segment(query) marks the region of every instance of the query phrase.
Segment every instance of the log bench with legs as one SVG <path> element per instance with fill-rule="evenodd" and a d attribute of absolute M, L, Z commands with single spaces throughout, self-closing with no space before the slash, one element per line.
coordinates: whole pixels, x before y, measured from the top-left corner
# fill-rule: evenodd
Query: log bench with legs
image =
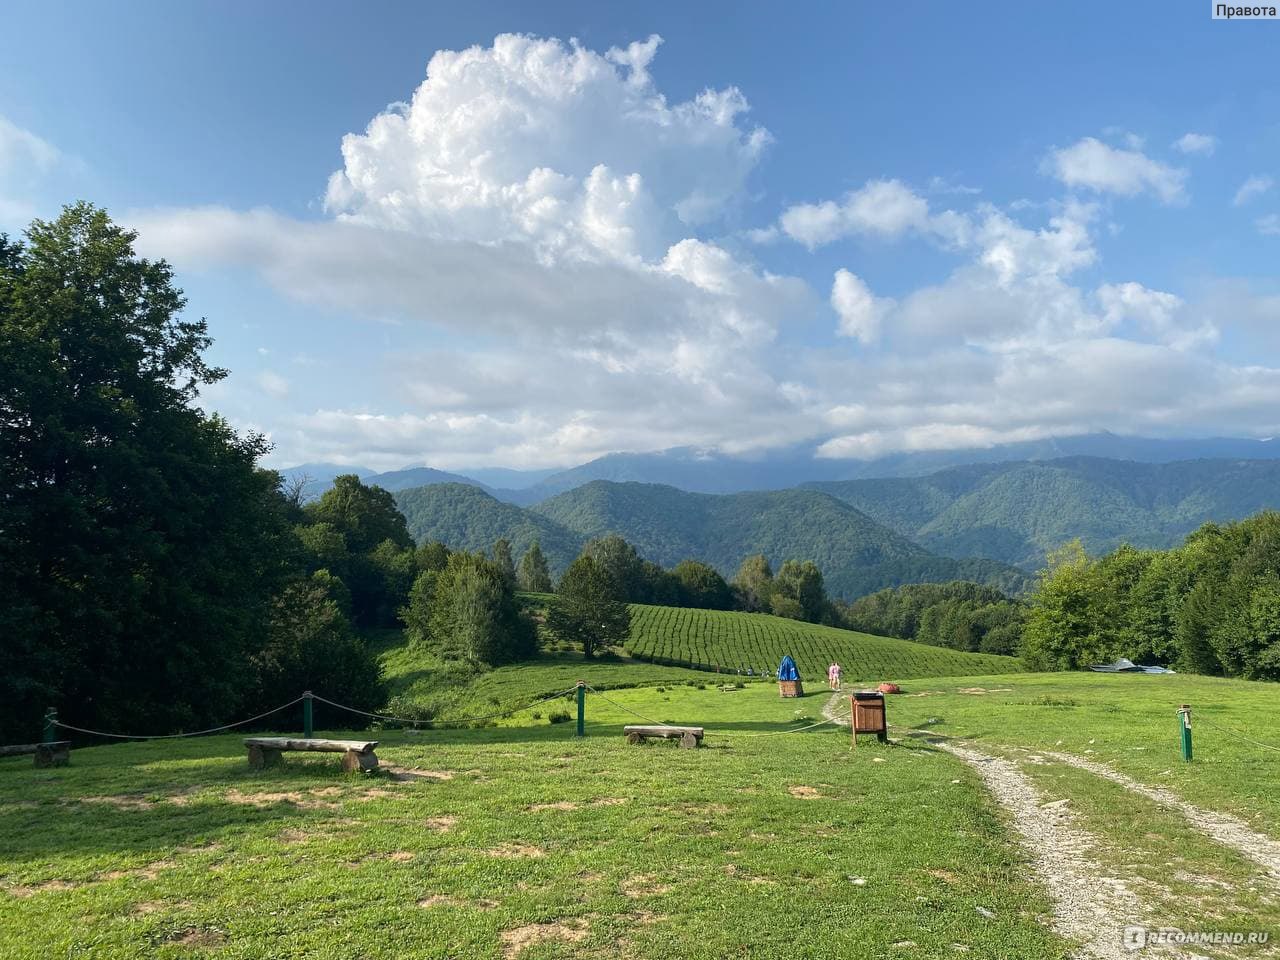
<path fill-rule="evenodd" d="M 624 733 L 629 744 L 639 744 L 649 738 L 678 739 L 682 748 L 694 748 L 700 745 L 704 735 L 704 728 L 666 725 L 647 726 L 637 725 L 629 725 L 624 727 Z"/>
<path fill-rule="evenodd" d="M 378 760 L 374 750 L 379 741 L 356 741 L 292 738 L 245 738 L 244 743 L 248 751 L 248 764 L 254 768 L 262 768 L 276 765 L 280 762 L 282 753 L 287 751 L 334 752 L 343 754 L 342 769 L 348 772 L 377 770 Z"/>
<path fill-rule="evenodd" d="M 4 746 L 0 746 L 0 757 L 33 754 L 35 767 L 50 767 L 65 766 L 69 764 L 71 741 L 54 741 L 52 742 Z"/>

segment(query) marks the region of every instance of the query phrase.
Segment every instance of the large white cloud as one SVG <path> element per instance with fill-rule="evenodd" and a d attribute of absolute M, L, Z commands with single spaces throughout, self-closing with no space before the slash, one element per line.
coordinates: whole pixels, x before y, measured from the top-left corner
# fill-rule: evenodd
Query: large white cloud
<path fill-rule="evenodd" d="M 746 180 L 770 138 L 765 129 L 745 124 L 748 102 L 736 88 L 707 89 L 690 101 L 671 104 L 656 88 L 647 69 L 661 41 L 657 37 L 600 55 L 577 44 L 506 34 L 489 47 L 435 53 L 425 79 L 407 103 L 395 105 L 372 120 L 364 134 L 349 134 L 342 142 L 344 167 L 330 178 L 325 205 L 347 220 L 410 230 L 423 235 L 488 242 L 529 241 L 545 256 L 651 258 L 685 235 L 681 230 L 716 218 L 741 199 Z"/>
<path fill-rule="evenodd" d="M 1113 193 L 1126 197 L 1148 192 L 1164 203 L 1175 203 L 1185 199 L 1186 171 L 1159 162 L 1136 149 L 1121 149 L 1110 146 L 1093 137 L 1087 137 L 1068 147 L 1052 151 L 1045 163 L 1045 170 L 1069 187 L 1081 187 L 1103 193 Z"/>
<path fill-rule="evenodd" d="M 266 210 L 154 210 L 134 216 L 145 252 L 167 256 L 181 268 L 208 265 L 255 271 L 290 300 L 400 325 L 377 373 L 388 388 L 376 401 L 309 401 L 305 372 L 263 372 L 251 389 L 292 411 L 265 420 L 254 406 L 241 420 L 268 427 L 283 460 L 335 460 L 385 468 L 425 460 L 439 467 L 564 465 L 612 451 L 697 446 L 744 452 L 813 441 L 829 456 L 868 456 L 903 449 L 975 445 L 1100 429 L 1137 432 L 1271 432 L 1280 429 L 1280 374 L 1263 366 L 1235 366 L 1212 355 L 1223 316 L 1238 316 L 1125 277 L 1100 278 L 1099 207 L 1066 198 L 1031 207 L 939 209 L 899 179 L 876 179 L 838 199 L 789 207 L 755 239 L 788 238 L 812 249 L 852 236 L 874 245 L 921 237 L 950 262 L 939 274 L 881 290 L 875 270 L 853 260 L 815 279 L 830 295 L 759 265 L 736 246 L 737 214 L 753 195 L 751 176 L 771 138 L 748 119 L 747 100 L 731 86 L 672 104 L 648 71 L 659 45 L 654 38 L 600 54 L 573 43 L 505 35 L 488 47 L 436 53 L 418 90 L 343 141 L 343 166 L 327 183 L 325 219 L 304 221 Z M 1141 154 L 1088 140 L 1053 154 L 1052 172 L 1071 188 L 1178 200 L 1184 175 Z M 947 195 L 956 204 L 973 203 L 967 191 Z"/>

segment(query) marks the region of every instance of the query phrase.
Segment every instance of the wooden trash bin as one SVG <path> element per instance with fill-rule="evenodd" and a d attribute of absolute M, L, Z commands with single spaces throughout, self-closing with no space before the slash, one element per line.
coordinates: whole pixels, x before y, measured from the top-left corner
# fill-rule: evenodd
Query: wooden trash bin
<path fill-rule="evenodd" d="M 794 680 L 779 680 L 779 689 L 780 697 L 785 698 L 803 697 L 803 691 L 802 682 L 799 678 Z"/>
<path fill-rule="evenodd" d="M 887 723 L 884 694 L 876 691 L 858 691 L 851 696 L 851 745 L 856 746 L 857 734 L 874 733 L 881 742 L 887 742 Z"/>

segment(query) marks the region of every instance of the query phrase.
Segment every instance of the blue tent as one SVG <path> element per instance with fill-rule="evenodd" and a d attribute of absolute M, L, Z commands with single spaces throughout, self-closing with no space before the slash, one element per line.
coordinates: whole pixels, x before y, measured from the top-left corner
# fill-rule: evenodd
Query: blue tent
<path fill-rule="evenodd" d="M 777 679 L 785 681 L 800 680 L 797 668 L 794 661 L 790 655 L 785 655 L 782 659 L 777 672 Z"/>

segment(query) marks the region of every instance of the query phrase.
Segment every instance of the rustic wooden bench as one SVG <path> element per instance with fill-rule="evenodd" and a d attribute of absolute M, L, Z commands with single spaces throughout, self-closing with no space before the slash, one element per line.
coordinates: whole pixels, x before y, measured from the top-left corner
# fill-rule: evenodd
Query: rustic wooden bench
<path fill-rule="evenodd" d="M 678 739 L 682 748 L 694 748 L 700 745 L 704 735 L 704 727 L 693 727 L 665 725 L 651 726 L 629 725 L 624 727 L 624 733 L 629 744 L 639 744 L 649 738 Z"/>
<path fill-rule="evenodd" d="M 48 743 L 42 743 L 0 746 L 0 757 L 33 754 L 35 767 L 49 767 L 64 766 L 69 765 L 71 741 L 55 741 Z"/>
<path fill-rule="evenodd" d="M 323 752 L 343 753 L 342 766 L 344 772 L 377 770 L 378 759 L 374 750 L 379 741 L 355 741 L 293 738 L 245 738 L 244 743 L 248 750 L 248 761 L 250 766 L 257 769 L 276 765 L 280 762 L 282 753 L 288 751 Z"/>

